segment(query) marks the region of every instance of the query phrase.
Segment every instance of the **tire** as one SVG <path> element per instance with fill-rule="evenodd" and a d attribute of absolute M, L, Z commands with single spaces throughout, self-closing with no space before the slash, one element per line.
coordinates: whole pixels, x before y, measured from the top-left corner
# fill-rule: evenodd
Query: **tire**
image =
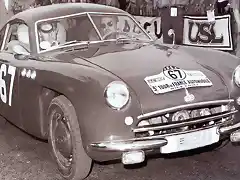
<path fill-rule="evenodd" d="M 78 120 L 75 109 L 70 101 L 66 97 L 61 95 L 53 99 L 50 104 L 49 109 L 49 130 L 48 141 L 51 147 L 53 159 L 56 161 L 57 166 L 60 173 L 65 179 L 72 180 L 78 180 L 85 179 L 88 175 L 90 173 L 92 164 L 92 160 L 86 153 L 83 147 L 82 142 L 80 130 Z M 62 136 L 57 136 L 59 132 Z"/>

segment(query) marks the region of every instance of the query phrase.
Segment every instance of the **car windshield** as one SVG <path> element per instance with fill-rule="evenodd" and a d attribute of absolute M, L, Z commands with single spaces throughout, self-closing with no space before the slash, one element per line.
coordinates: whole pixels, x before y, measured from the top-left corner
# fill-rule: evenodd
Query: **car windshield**
<path fill-rule="evenodd" d="M 38 51 L 47 51 L 58 48 L 68 46 L 72 46 L 77 44 L 92 43 L 100 41 L 130 40 L 131 41 L 141 41 L 148 42 L 152 40 L 150 36 L 129 16 L 124 14 L 108 14 L 86 13 L 84 14 L 71 16 L 67 16 L 43 20 L 36 22 Z"/>

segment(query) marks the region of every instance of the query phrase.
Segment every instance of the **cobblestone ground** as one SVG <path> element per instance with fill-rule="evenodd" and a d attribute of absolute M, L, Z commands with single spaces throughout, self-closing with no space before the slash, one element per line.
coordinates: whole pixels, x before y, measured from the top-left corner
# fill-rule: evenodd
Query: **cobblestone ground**
<path fill-rule="evenodd" d="M 151 180 L 177 180 L 181 179 L 186 180 L 236 180 L 240 179 L 240 155 L 239 157 L 240 147 L 228 145 L 217 151 L 206 152 L 205 148 L 200 154 L 190 154 L 185 157 L 170 158 L 164 159 L 160 158 L 148 160 L 147 166 L 145 166 L 129 169 L 124 168 L 121 164 L 115 164 L 103 165 L 95 164 L 91 173 L 87 180 Z M 62 180 L 55 168 L 55 165 L 51 159 L 49 153 L 49 148 L 47 144 L 34 139 L 28 135 L 8 123 L 6 124 L 1 124 L 0 133 L 0 179 L 3 180 Z"/>

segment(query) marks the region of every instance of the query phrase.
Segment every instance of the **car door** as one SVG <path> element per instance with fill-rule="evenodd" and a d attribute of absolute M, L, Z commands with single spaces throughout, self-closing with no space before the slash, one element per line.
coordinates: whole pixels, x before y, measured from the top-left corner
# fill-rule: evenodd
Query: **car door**
<path fill-rule="evenodd" d="M 19 78 L 22 67 L 21 64 L 22 64 L 20 60 L 15 59 L 14 53 L 11 50 L 8 45 L 13 41 L 17 41 L 16 33 L 17 27 L 18 27 L 20 23 L 15 22 L 11 22 L 6 26 L 7 28 L 6 33 L 5 31 L 4 39 L 0 53 L 0 114 L 7 119 L 19 127 L 23 126 L 22 125 L 20 113 L 19 91 Z"/>

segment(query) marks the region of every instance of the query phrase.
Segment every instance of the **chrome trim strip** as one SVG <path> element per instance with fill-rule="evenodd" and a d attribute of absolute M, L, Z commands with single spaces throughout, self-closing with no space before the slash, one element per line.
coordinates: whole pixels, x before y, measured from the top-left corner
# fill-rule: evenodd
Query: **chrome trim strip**
<path fill-rule="evenodd" d="M 151 41 L 154 41 L 152 37 L 151 37 L 149 33 L 147 33 L 147 32 L 139 23 L 132 15 L 128 16 L 131 17 L 131 18 L 138 26 L 145 34 L 146 35 L 150 38 Z"/>
<path fill-rule="evenodd" d="M 153 116 L 167 113 L 173 111 L 175 111 L 186 108 L 192 108 L 200 106 L 210 105 L 210 104 L 212 105 L 225 104 L 234 102 L 234 99 L 228 99 L 230 100 L 225 100 L 209 101 L 199 102 L 195 103 L 182 105 L 169 108 L 156 111 L 148 113 L 141 115 L 140 114 L 137 118 L 140 120 L 149 118 Z"/>
<path fill-rule="evenodd" d="M 8 23 L 6 26 L 6 27 L 3 40 L 2 46 L 0 47 L 0 51 L 3 51 L 6 44 L 6 41 L 8 33 L 10 28 L 10 24 Z"/>
<path fill-rule="evenodd" d="M 240 128 L 240 122 L 231 126 L 223 127 L 219 128 L 219 133 L 226 133 L 230 131 L 235 130 Z"/>
<path fill-rule="evenodd" d="M 214 120 L 220 118 L 226 117 L 234 114 L 238 112 L 238 110 L 237 110 L 227 113 L 219 115 L 217 115 L 210 117 L 204 118 L 197 120 L 186 122 L 179 123 L 166 125 L 159 126 L 153 127 L 145 127 L 132 129 L 134 133 L 142 132 L 147 131 L 161 130 L 165 129 L 176 128 L 178 127 L 191 125 L 195 123 L 200 123 L 202 122 Z"/>
<path fill-rule="evenodd" d="M 154 140 L 142 141 L 132 141 L 114 142 L 108 142 L 96 143 L 92 143 L 90 146 L 95 149 L 97 150 L 104 151 L 121 151 L 119 152 L 126 151 L 139 150 L 143 150 L 150 149 L 159 148 L 166 145 L 167 144 L 167 140 L 165 139 L 158 139 L 160 140 L 155 139 Z"/>
<path fill-rule="evenodd" d="M 96 31 L 101 40 L 103 41 L 103 37 L 102 37 L 100 32 L 93 20 L 89 14 L 90 13 L 86 13 L 89 19 Z"/>

